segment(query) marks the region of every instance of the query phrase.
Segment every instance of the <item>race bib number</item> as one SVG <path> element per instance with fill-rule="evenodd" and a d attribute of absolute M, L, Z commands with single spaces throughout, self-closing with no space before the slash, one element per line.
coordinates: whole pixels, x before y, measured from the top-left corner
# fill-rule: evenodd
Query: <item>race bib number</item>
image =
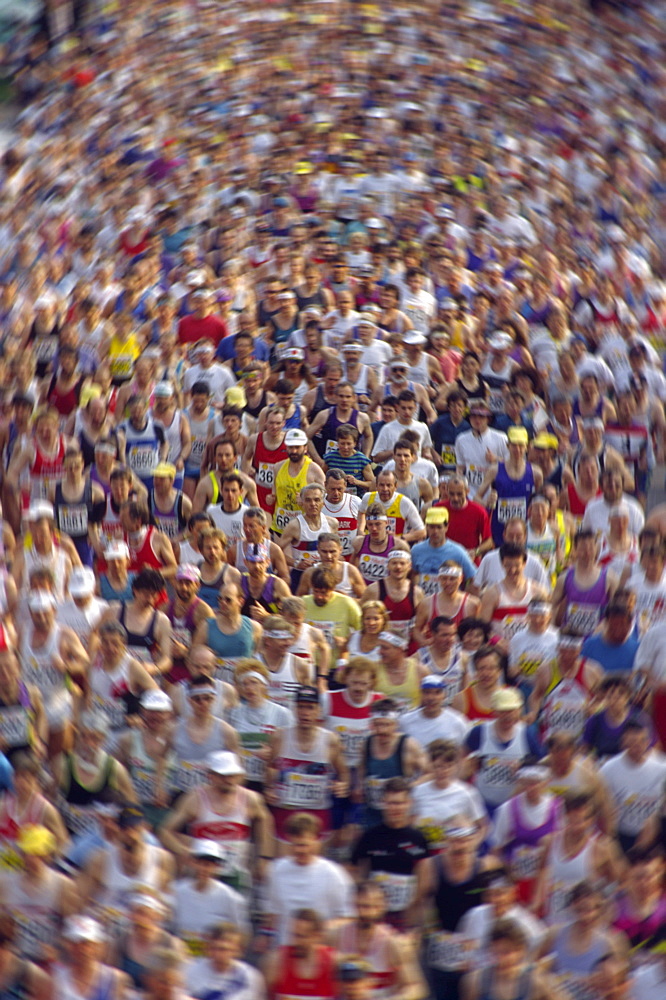
<path fill-rule="evenodd" d="M 366 800 L 367 804 L 372 808 L 376 810 L 381 808 L 383 788 L 385 783 L 388 779 L 384 779 L 370 776 L 365 780 Z"/>
<path fill-rule="evenodd" d="M 504 395 L 502 389 L 491 389 L 490 392 L 489 406 L 493 413 L 504 413 Z"/>
<path fill-rule="evenodd" d="M 186 791 L 199 786 L 205 782 L 207 773 L 205 763 L 203 762 L 191 762 L 182 760 L 178 762 L 174 777 L 174 784 L 175 788 L 182 791 Z"/>
<path fill-rule="evenodd" d="M 317 621 L 308 623 L 312 625 L 323 633 L 326 642 L 329 647 L 335 648 L 335 634 L 336 622 L 328 621 Z"/>
<path fill-rule="evenodd" d="M 416 887 L 416 879 L 414 875 L 404 875 L 382 872 L 374 872 L 370 878 L 375 884 L 379 884 L 383 891 L 387 901 L 387 907 L 390 912 L 403 911 L 410 905 L 414 898 Z"/>
<path fill-rule="evenodd" d="M 427 951 L 427 967 L 444 971 L 460 971 L 467 966 L 474 950 L 474 942 L 465 938 L 462 934 L 440 931 L 429 936 Z"/>
<path fill-rule="evenodd" d="M 329 780 L 327 775 L 311 775 L 293 771 L 289 771 L 285 777 L 285 797 L 284 804 L 288 807 L 302 807 L 314 810 L 325 810 L 329 804 Z"/>
<path fill-rule="evenodd" d="M 29 740 L 29 724 L 26 710 L 21 706 L 17 706 L 11 708 L 0 710 L 0 736 L 8 747 L 13 747 L 27 744 Z"/>
<path fill-rule="evenodd" d="M 487 757 L 483 759 L 482 771 L 483 781 L 487 787 L 502 788 L 511 787 L 515 779 L 515 762 L 509 762 L 497 757 Z"/>
<path fill-rule="evenodd" d="M 137 762 L 130 761 L 132 780 L 136 793 L 140 802 L 150 802 L 154 799 L 156 786 L 155 779 L 155 774 L 148 771 Z"/>
<path fill-rule="evenodd" d="M 438 577 L 436 575 L 426 574 L 419 574 L 418 579 L 418 584 L 422 589 L 425 596 L 431 596 L 439 591 L 438 581 Z"/>
<path fill-rule="evenodd" d="M 371 554 L 363 554 L 359 561 L 359 568 L 364 578 L 372 583 L 376 580 L 384 579 L 387 575 L 387 559 L 375 559 Z"/>
<path fill-rule="evenodd" d="M 64 506 L 59 509 L 58 514 L 58 518 L 61 531 L 70 535 L 80 536 L 85 534 L 88 529 L 88 513 L 86 505 L 78 505 L 74 506 Z"/>
<path fill-rule="evenodd" d="M 270 490 L 274 484 L 275 478 L 275 473 L 273 464 L 267 463 L 260 463 L 258 468 L 256 471 L 256 484 Z"/>
<path fill-rule="evenodd" d="M 547 717 L 549 734 L 560 730 L 578 736 L 581 734 L 585 724 L 586 716 L 583 707 L 579 707 L 563 704 L 555 704 Z"/>
<path fill-rule="evenodd" d="M 582 975 L 578 976 L 568 973 L 555 977 L 558 986 L 562 994 L 569 1000 L 597 1000 L 599 993 L 590 986 L 589 977 Z"/>
<path fill-rule="evenodd" d="M 518 666 L 523 677 L 529 677 L 533 676 L 541 665 L 543 661 L 537 658 L 530 658 L 530 656 L 526 654 L 518 658 Z"/>
<path fill-rule="evenodd" d="M 511 519 L 519 518 L 525 521 L 527 516 L 527 506 L 525 498 L 515 498 L 503 499 L 498 499 L 497 512 L 498 519 L 502 524 Z"/>
<path fill-rule="evenodd" d="M 526 846 L 520 846 L 514 853 L 511 859 L 511 869 L 515 879 L 519 881 L 534 879 L 538 873 L 541 854 L 540 849 Z"/>
<path fill-rule="evenodd" d="M 132 470 L 138 473 L 151 473 L 155 465 L 155 449 L 150 447 L 132 446 L 129 451 L 128 464 Z"/>
<path fill-rule="evenodd" d="M 49 337 L 38 340 L 34 343 L 34 352 L 36 360 L 43 362 L 51 361 L 55 356 L 58 346 L 58 337 Z"/>
<path fill-rule="evenodd" d="M 572 602 L 567 606 L 566 623 L 578 634 L 584 636 L 592 635 L 600 619 L 600 607 L 593 605 L 589 605 Z"/>
<path fill-rule="evenodd" d="M 637 793 L 629 795 L 620 805 L 620 815 L 619 828 L 629 833 L 637 833 L 641 831 L 646 823 L 657 811 L 660 798 L 659 791 L 653 796 Z"/>
<path fill-rule="evenodd" d="M 233 685 L 235 684 L 235 671 L 240 658 L 236 657 L 218 657 L 216 660 L 216 665 L 215 678 L 221 680 L 226 683 Z"/>
<path fill-rule="evenodd" d="M 344 758 L 348 765 L 354 766 L 359 763 L 362 750 L 367 734 L 366 732 L 355 729 L 348 728 L 343 724 L 336 725 L 334 730 L 339 736 L 341 741 L 343 754 Z"/>
<path fill-rule="evenodd" d="M 98 827 L 96 816 L 92 808 L 89 809 L 65 802 L 61 803 L 60 811 L 68 830 L 73 834 L 87 833 L 97 831 Z"/>
<path fill-rule="evenodd" d="M 117 356 L 110 359 L 110 364 L 112 377 L 117 378 L 129 376 L 132 371 L 134 362 L 132 358 L 128 356 Z"/>
<path fill-rule="evenodd" d="M 125 704 L 115 699 L 111 700 L 102 699 L 99 695 L 94 695 L 94 702 L 96 709 L 104 714 L 108 721 L 111 729 L 116 732 L 124 728 L 126 724 L 126 711 Z"/>
<path fill-rule="evenodd" d="M 474 490 L 478 489 L 482 484 L 486 469 L 484 468 L 471 465 L 467 467 L 467 478 L 470 488 Z"/>
<path fill-rule="evenodd" d="M 274 523 L 277 530 L 281 532 L 286 528 L 290 521 L 296 518 L 301 512 L 297 510 L 289 510 L 282 508 L 278 508 L 275 513 L 274 518 Z"/>
<path fill-rule="evenodd" d="M 338 445 L 337 440 L 328 440 L 326 443 L 325 454 L 338 450 Z"/>
<path fill-rule="evenodd" d="M 56 931 L 55 920 L 49 920 L 46 915 L 40 920 L 34 917 L 30 918 L 20 910 L 12 910 L 12 914 L 16 922 L 17 934 L 16 946 L 19 954 L 33 960 L 41 961 L 45 946 L 50 946 L 55 943 L 57 935 Z"/>
<path fill-rule="evenodd" d="M 240 733 L 241 752 L 248 780 L 259 782 L 264 782 L 266 765 L 264 761 L 255 754 L 265 747 L 269 739 L 270 733 Z"/>
<path fill-rule="evenodd" d="M 456 466 L 456 458 L 454 445 L 443 445 L 441 449 L 441 457 L 443 466 L 448 469 L 454 469 Z"/>

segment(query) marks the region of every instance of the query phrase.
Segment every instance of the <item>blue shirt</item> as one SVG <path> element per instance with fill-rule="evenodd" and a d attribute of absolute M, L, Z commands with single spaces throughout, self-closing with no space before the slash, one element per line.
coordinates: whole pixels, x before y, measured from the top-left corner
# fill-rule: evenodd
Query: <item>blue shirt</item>
<path fill-rule="evenodd" d="M 225 361 L 234 357 L 234 348 L 235 334 L 224 337 L 219 344 L 216 353 L 217 360 Z M 270 354 L 270 348 L 262 341 L 255 338 L 252 353 L 253 360 L 265 361 L 269 360 Z"/>
<path fill-rule="evenodd" d="M 2 753 L 0 753 L 0 791 L 5 792 L 13 789 L 13 769 L 7 757 Z"/>
<path fill-rule="evenodd" d="M 608 674 L 629 672 L 633 669 L 634 661 L 639 645 L 639 639 L 632 633 L 626 641 L 620 645 L 612 645 L 607 642 L 602 635 L 593 635 L 587 638 L 583 644 L 581 651 L 581 656 L 589 658 L 598 662 Z"/>
<path fill-rule="evenodd" d="M 476 575 L 476 568 L 465 548 L 459 544 L 448 540 L 439 548 L 433 547 L 427 539 L 415 544 L 412 550 L 412 566 L 415 572 L 425 574 L 436 575 L 444 562 L 451 560 L 459 563 L 462 567 L 465 580 L 471 580 Z"/>

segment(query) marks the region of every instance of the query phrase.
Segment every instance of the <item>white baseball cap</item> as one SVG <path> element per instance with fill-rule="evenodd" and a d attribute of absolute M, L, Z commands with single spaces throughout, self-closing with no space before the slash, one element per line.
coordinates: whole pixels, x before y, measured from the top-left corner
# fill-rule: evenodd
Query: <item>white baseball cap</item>
<path fill-rule="evenodd" d="M 69 584 L 69 592 L 72 597 L 84 597 L 94 594 L 96 583 L 95 575 L 92 569 L 88 567 L 76 567 L 71 574 Z"/>
<path fill-rule="evenodd" d="M 285 446 L 307 446 L 308 442 L 308 438 L 304 431 L 298 428 L 291 428 L 286 433 L 284 441 Z"/>

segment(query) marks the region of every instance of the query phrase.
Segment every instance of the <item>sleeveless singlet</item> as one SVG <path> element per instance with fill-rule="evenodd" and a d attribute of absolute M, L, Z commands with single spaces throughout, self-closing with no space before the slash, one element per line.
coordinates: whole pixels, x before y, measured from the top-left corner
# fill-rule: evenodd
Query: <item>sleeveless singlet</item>
<path fill-rule="evenodd" d="M 301 491 L 307 483 L 308 470 L 312 460 L 306 456 L 302 467 L 295 478 L 289 474 L 289 460 L 281 465 L 275 477 L 275 489 L 276 501 L 275 510 L 271 527 L 275 533 L 281 535 L 288 523 L 302 513 L 298 498 Z"/>
<path fill-rule="evenodd" d="M 278 797 L 278 805 L 274 812 L 278 838 L 284 840 L 284 824 L 291 813 L 305 810 L 318 815 L 322 822 L 322 832 L 326 832 L 330 825 L 330 811 L 332 803 L 331 782 L 331 768 L 329 762 L 331 732 L 318 726 L 311 751 L 305 751 L 297 743 L 295 726 L 283 730 L 280 756 L 273 764 L 279 775 L 275 787 Z"/>
<path fill-rule="evenodd" d="M 217 611 L 218 605 L 219 592 L 226 582 L 226 578 L 229 568 L 228 564 L 224 563 L 220 572 L 212 581 L 206 582 L 202 580 L 199 591 L 199 596 L 213 611 Z"/>
<path fill-rule="evenodd" d="M 563 852 L 563 834 L 559 832 L 554 835 L 549 858 L 549 882 L 546 896 L 547 904 L 547 920 L 549 924 L 559 923 L 568 905 L 569 897 L 573 888 L 582 881 L 589 879 L 593 874 L 593 857 L 596 838 L 592 837 L 585 840 L 582 847 L 575 855 L 566 857 Z"/>
<path fill-rule="evenodd" d="M 420 703 L 420 683 L 418 667 L 415 660 L 409 658 L 405 659 L 406 669 L 405 680 L 398 684 L 392 684 L 382 664 L 380 664 L 374 690 L 396 701 L 399 705 L 399 711 L 403 712 L 418 708 Z"/>
<path fill-rule="evenodd" d="M 85 786 L 75 772 L 75 763 L 73 754 L 69 752 L 64 757 L 64 773 L 60 791 L 59 810 L 69 832 L 72 836 L 97 830 L 97 815 L 94 807 L 97 803 L 110 801 L 113 795 L 112 786 L 115 773 L 116 762 L 112 754 L 104 753 L 104 761 L 96 782 Z"/>
<path fill-rule="evenodd" d="M 295 692 L 301 686 L 296 674 L 296 660 L 293 653 L 288 652 L 283 658 L 277 671 L 269 669 L 268 697 L 271 701 L 288 708 L 293 708 Z"/>
<path fill-rule="evenodd" d="M 493 486 L 498 495 L 497 503 L 492 513 L 491 524 L 493 539 L 496 546 L 501 546 L 503 539 L 504 527 L 507 521 L 513 518 L 520 518 L 527 522 L 527 513 L 528 507 L 535 490 L 534 472 L 531 464 L 527 462 L 525 472 L 521 478 L 515 479 L 508 475 L 505 462 L 499 462 Z"/>
<path fill-rule="evenodd" d="M 187 727 L 188 719 L 184 717 L 177 725 L 174 732 L 173 745 L 176 761 L 173 787 L 181 791 L 187 791 L 204 783 L 207 776 L 206 759 L 210 753 L 226 749 L 222 721 L 214 717 L 206 738 L 202 743 L 192 741 Z"/>
<path fill-rule="evenodd" d="M 381 552 L 376 552 L 370 548 L 370 536 L 366 535 L 358 554 L 358 567 L 365 580 L 369 584 L 385 578 L 388 574 L 388 556 L 395 546 L 395 537 L 389 533 L 386 542 L 386 548 Z"/>
<path fill-rule="evenodd" d="M 217 662 L 216 678 L 231 684 L 235 682 L 235 670 L 238 660 L 252 655 L 254 648 L 254 633 L 252 619 L 242 615 L 239 628 L 235 633 L 229 634 L 222 632 L 217 622 L 216 618 L 206 619 L 207 629 L 206 644 L 216 656 Z"/>
<path fill-rule="evenodd" d="M 368 828 L 382 822 L 381 804 L 384 785 L 391 777 L 404 777 L 404 756 L 407 737 L 404 733 L 398 737 L 393 753 L 387 759 L 378 759 L 371 755 L 371 736 L 366 739 L 363 752 L 364 766 L 364 787 L 365 815 L 364 826 Z"/>
<path fill-rule="evenodd" d="M 404 639 L 411 640 L 411 634 L 415 619 L 416 608 L 414 598 L 414 583 L 410 582 L 407 595 L 400 600 L 394 600 L 388 593 L 385 579 L 380 579 L 378 583 L 379 591 L 379 599 L 384 605 L 387 611 L 392 625 Z M 416 650 L 408 648 L 408 656 Z"/>
<path fill-rule="evenodd" d="M 564 620 L 564 624 L 568 626 L 579 635 L 586 637 L 593 633 L 600 621 L 602 612 L 608 602 L 607 583 L 607 568 L 603 567 L 597 580 L 590 588 L 584 589 L 579 588 L 575 581 L 575 571 L 573 567 L 566 572 L 563 591 L 567 601 Z"/>
<path fill-rule="evenodd" d="M 280 971 L 272 991 L 274 1000 L 331 1000 L 337 995 L 335 969 L 335 954 L 334 949 L 318 945 L 318 966 L 314 976 L 308 979 L 299 976 L 296 971 L 296 956 L 292 947 L 284 947 L 280 949 Z"/>
<path fill-rule="evenodd" d="M 207 788 L 201 787 L 197 790 L 197 818 L 188 824 L 188 834 L 197 839 L 214 840 L 221 848 L 224 856 L 222 860 L 220 874 L 228 881 L 247 882 L 251 847 L 252 821 L 249 814 L 249 799 L 251 794 L 245 787 L 237 786 L 233 805 L 229 812 L 221 813 L 214 808 Z"/>
<path fill-rule="evenodd" d="M 269 504 L 267 500 L 268 495 L 274 492 L 275 478 L 275 467 L 288 458 L 288 454 L 284 441 L 275 449 L 270 449 L 266 446 L 263 433 L 258 435 L 253 457 L 252 464 L 256 471 L 255 478 L 259 506 L 272 515 L 276 504 Z"/>
<path fill-rule="evenodd" d="M 145 633 L 138 633 L 131 630 L 126 623 L 126 605 L 122 604 L 118 621 L 124 627 L 127 633 L 127 643 L 128 649 L 132 656 L 144 663 L 151 663 L 153 660 L 153 654 L 156 648 L 155 635 L 155 627 L 158 611 L 154 610 L 151 620 Z"/>

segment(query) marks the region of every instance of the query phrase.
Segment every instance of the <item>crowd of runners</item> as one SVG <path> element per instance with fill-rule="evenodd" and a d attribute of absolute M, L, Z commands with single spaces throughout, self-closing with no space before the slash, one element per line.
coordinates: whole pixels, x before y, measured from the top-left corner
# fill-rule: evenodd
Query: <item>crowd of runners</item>
<path fill-rule="evenodd" d="M 49 2 L 39 30 L 9 51 L 19 112 L 0 166 L 0 1000 L 636 1000 L 666 997 L 666 505 L 649 506 L 666 453 L 666 9 L 663 4 L 472 0 L 366 3 L 355 0 L 95 0 L 75 5 Z"/>

